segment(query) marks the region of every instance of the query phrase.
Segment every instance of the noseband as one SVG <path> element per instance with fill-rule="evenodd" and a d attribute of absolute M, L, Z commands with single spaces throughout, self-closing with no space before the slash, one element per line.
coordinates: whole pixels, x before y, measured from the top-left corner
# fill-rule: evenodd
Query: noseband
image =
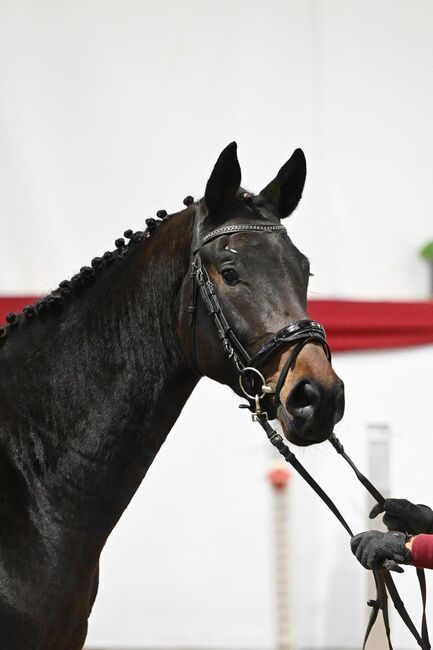
<path fill-rule="evenodd" d="M 189 308 L 191 319 L 193 356 L 197 366 L 196 345 L 196 319 L 198 294 L 200 294 L 209 315 L 212 319 L 225 354 L 233 363 L 237 372 L 240 387 L 250 406 L 241 405 L 251 410 L 253 419 L 261 425 L 271 443 L 310 486 L 328 507 L 352 538 L 353 532 L 335 504 L 298 460 L 281 436 L 269 425 L 267 413 L 261 409 L 261 400 L 273 394 L 273 408 L 277 411 L 280 405 L 280 393 L 287 376 L 303 347 L 309 343 L 316 343 L 320 345 L 331 363 L 331 353 L 327 343 L 325 330 L 319 322 L 308 319 L 299 320 L 280 329 L 273 335 L 252 355 L 242 345 L 226 318 L 212 282 L 200 256 L 200 247 L 220 236 L 241 232 L 286 232 L 285 227 L 280 225 L 241 224 L 218 228 L 199 240 L 194 232 L 192 256 L 192 302 Z M 426 616 L 426 587 L 424 570 L 416 569 L 422 596 L 422 614 L 421 635 L 417 630 L 401 600 L 389 570 L 399 570 L 398 565 L 390 560 L 385 560 L 382 569 L 373 571 L 377 594 L 375 599 L 367 602 L 372 609 L 363 644 L 363 650 L 366 646 L 369 635 L 380 610 L 382 613 L 389 650 L 394 650 L 391 641 L 387 600 L 389 595 L 398 613 L 422 650 L 430 650 Z M 292 347 L 291 351 L 280 373 L 275 389 L 269 386 L 259 368 L 281 347 Z M 328 438 L 334 448 L 350 466 L 361 483 L 379 504 L 383 504 L 385 498 L 357 468 L 334 433 Z"/>

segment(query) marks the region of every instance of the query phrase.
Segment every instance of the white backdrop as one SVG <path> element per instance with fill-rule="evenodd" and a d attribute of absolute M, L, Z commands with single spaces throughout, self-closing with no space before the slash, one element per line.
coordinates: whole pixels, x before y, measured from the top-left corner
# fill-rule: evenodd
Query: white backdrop
<path fill-rule="evenodd" d="M 0 225 L 3 233 L 0 263 L 0 294 L 44 293 L 105 249 L 128 227 L 137 229 L 158 209 L 177 210 L 186 194 L 200 195 L 218 153 L 230 140 L 237 139 L 245 186 L 258 192 L 298 145 L 306 151 L 309 171 L 302 204 L 288 225 L 294 240 L 312 260 L 312 297 L 419 298 L 426 295 L 429 278 L 416 250 L 432 236 L 433 44 L 433 5 L 427 0 L 222 0 L 218 3 L 193 0 L 0 1 Z M 89 646 L 269 648 L 273 639 L 270 493 L 265 478 L 270 454 L 259 433 L 236 408 L 236 401 L 226 389 L 204 381 L 194 394 L 127 513 L 111 537 L 103 557 L 101 588 L 90 626 Z M 428 502 L 428 459 L 432 449 L 428 419 L 433 348 L 416 351 L 339 356 L 335 365 L 348 386 L 347 415 L 339 430 L 357 459 L 365 460 L 365 433 L 367 422 L 390 422 L 393 432 L 392 481 L 393 493 Z M 297 647 L 336 648 L 359 645 L 364 614 L 359 605 L 363 578 L 348 550 L 346 538 L 324 510 L 295 477 L 292 492 L 292 580 L 294 637 Z M 301 453 L 336 495 L 342 481 L 352 480 L 326 447 Z M 341 500 L 359 529 L 364 525 L 364 495 L 355 487 L 345 489 Z M 343 594 L 339 623 L 331 599 L 336 592 Z M 397 647 L 411 646 L 400 633 Z"/>

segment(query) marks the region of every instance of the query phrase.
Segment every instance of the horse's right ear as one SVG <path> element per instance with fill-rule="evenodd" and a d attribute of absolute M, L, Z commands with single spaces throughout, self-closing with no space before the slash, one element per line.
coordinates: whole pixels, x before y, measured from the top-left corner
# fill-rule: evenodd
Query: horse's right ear
<path fill-rule="evenodd" d="M 221 153 L 215 165 L 211 175 L 207 183 L 205 194 L 205 202 L 209 213 L 211 214 L 224 204 L 230 201 L 235 200 L 240 186 L 241 178 L 241 171 L 237 156 L 237 146 L 236 142 L 232 142 Z"/>
<path fill-rule="evenodd" d="M 283 166 L 279 171 L 276 177 L 259 193 L 268 200 L 276 209 L 280 218 L 288 217 L 297 206 L 301 198 L 306 176 L 306 163 L 305 156 L 302 150 L 298 148 L 294 152 L 289 160 Z"/>

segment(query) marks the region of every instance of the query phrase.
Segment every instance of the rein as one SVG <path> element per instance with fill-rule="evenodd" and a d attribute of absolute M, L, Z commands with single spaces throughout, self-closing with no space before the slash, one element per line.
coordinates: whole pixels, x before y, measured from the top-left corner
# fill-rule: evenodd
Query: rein
<path fill-rule="evenodd" d="M 390 633 L 389 618 L 387 599 L 388 593 L 396 610 L 422 650 L 430 650 L 431 646 L 429 640 L 426 616 L 426 588 L 425 573 L 423 569 L 416 569 L 422 600 L 422 612 L 421 635 L 418 631 L 407 611 L 391 576 L 390 571 L 398 571 L 398 564 L 391 560 L 385 560 L 381 569 L 373 571 L 376 587 L 376 599 L 370 599 L 367 603 L 372 609 L 366 630 L 363 643 L 363 650 L 366 646 L 371 630 L 375 623 L 380 609 L 382 613 L 389 650 L 393 650 Z M 353 532 L 347 522 L 334 503 L 305 468 L 299 461 L 280 435 L 271 426 L 265 418 L 258 418 L 259 423 L 265 431 L 270 441 L 287 462 L 291 464 L 295 469 L 327 506 L 345 529 L 348 534 L 353 538 Z M 384 503 L 384 497 L 370 481 L 359 470 L 344 450 L 343 446 L 334 433 L 328 438 L 334 448 L 350 466 L 361 483 L 379 504 Z"/>
<path fill-rule="evenodd" d="M 240 232 L 286 232 L 285 226 L 271 225 L 239 224 L 216 229 L 200 240 L 194 231 L 192 270 L 192 300 L 189 309 L 191 320 L 193 357 L 196 362 L 196 317 L 199 294 L 213 322 L 225 353 L 235 366 L 241 390 L 250 403 L 241 407 L 251 410 L 253 419 L 261 425 L 271 443 L 293 467 L 323 501 L 352 538 L 354 533 L 334 503 L 300 462 L 280 435 L 269 425 L 268 414 L 262 408 L 261 401 L 273 394 L 273 409 L 282 413 L 280 393 L 290 369 L 294 367 L 298 356 L 305 345 L 315 343 L 320 344 L 331 363 L 331 355 L 323 326 L 316 321 L 304 319 L 283 327 L 261 346 L 252 357 L 242 345 L 225 317 L 213 284 L 201 259 L 200 250 L 202 246 L 220 236 Z M 400 597 L 390 572 L 399 570 L 398 564 L 391 560 L 385 560 L 381 569 L 373 571 L 376 587 L 376 598 L 369 600 L 367 604 L 372 608 L 363 643 L 365 649 L 372 628 L 381 610 L 389 649 L 393 650 L 390 632 L 388 606 L 388 593 L 400 616 L 422 650 L 430 650 L 426 616 L 426 586 L 424 569 L 417 569 L 422 599 L 422 612 L 421 635 L 417 630 Z M 266 384 L 266 380 L 258 367 L 276 351 L 283 346 L 294 346 L 281 371 L 275 390 Z M 349 465 L 360 482 L 379 504 L 383 504 L 385 498 L 359 470 L 347 454 L 334 432 L 328 440 Z"/>

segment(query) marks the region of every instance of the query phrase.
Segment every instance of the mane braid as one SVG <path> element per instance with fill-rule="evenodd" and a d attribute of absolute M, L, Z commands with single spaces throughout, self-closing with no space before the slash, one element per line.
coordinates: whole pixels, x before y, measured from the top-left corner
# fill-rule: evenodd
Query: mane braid
<path fill-rule="evenodd" d="M 128 228 L 124 233 L 124 237 L 130 241 L 126 243 L 123 237 L 115 239 L 115 251 L 107 251 L 100 257 L 93 258 L 90 266 L 84 266 L 69 280 L 64 280 L 59 283 L 58 287 L 32 305 L 26 305 L 19 314 L 12 312 L 6 316 L 6 325 L 0 327 L 0 347 L 19 326 L 38 317 L 44 317 L 50 313 L 57 314 L 61 311 L 64 303 L 76 295 L 80 294 L 85 287 L 94 283 L 103 269 L 122 259 L 132 247 L 150 237 L 152 232 L 161 225 L 163 221 L 167 221 L 170 217 L 165 210 L 158 210 L 157 215 L 158 219 L 150 218 L 144 220 L 147 227 L 145 231 L 134 232 Z M 192 197 L 187 197 L 189 206 L 193 201 Z"/>

